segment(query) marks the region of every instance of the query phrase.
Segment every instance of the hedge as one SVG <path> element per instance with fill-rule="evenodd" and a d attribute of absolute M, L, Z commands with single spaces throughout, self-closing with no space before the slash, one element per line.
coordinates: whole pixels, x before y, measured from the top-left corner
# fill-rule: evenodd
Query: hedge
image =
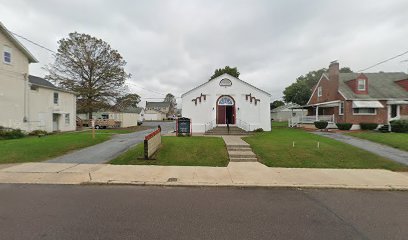
<path fill-rule="evenodd" d="M 363 130 L 375 130 L 378 126 L 378 124 L 376 123 L 360 123 L 360 128 Z"/>
<path fill-rule="evenodd" d="M 390 121 L 391 129 L 392 132 L 403 133 L 408 133 L 408 120 L 392 120 L 394 121 Z"/>
<path fill-rule="evenodd" d="M 339 130 L 350 130 L 353 124 L 351 123 L 336 123 L 336 127 L 337 126 Z"/>
<path fill-rule="evenodd" d="M 324 129 L 328 126 L 328 122 L 326 121 L 315 121 L 314 124 L 316 128 L 320 129 Z"/>
<path fill-rule="evenodd" d="M 18 129 L 9 129 L 1 128 L 0 131 L 0 139 L 14 139 L 21 138 L 25 137 L 25 133 L 22 130 Z"/>
<path fill-rule="evenodd" d="M 27 135 L 34 136 L 38 136 L 47 135 L 48 133 L 47 131 L 41 130 L 35 130 L 31 132 Z"/>

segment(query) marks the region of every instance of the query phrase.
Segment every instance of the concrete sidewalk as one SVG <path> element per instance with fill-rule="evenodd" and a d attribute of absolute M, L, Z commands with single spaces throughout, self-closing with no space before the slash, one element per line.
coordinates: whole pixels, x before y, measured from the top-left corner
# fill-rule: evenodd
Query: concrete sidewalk
<path fill-rule="evenodd" d="M 27 163 L 10 166 L 0 169 L 0 183 L 59 184 L 123 184 L 146 185 L 177 186 L 224 186 L 247 187 L 296 187 L 329 188 L 375 189 L 394 190 L 408 190 L 408 173 L 402 173 L 385 170 L 335 169 L 310 169 L 288 168 L 270 168 L 257 162 L 232 162 L 226 167 L 190 167 L 168 166 L 145 166 L 123 165 L 91 164 L 51 163 Z"/>

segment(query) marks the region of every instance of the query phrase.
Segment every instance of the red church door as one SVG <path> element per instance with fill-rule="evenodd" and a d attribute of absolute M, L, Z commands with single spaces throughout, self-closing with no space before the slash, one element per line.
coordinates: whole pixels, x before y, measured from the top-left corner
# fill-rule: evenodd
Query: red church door
<path fill-rule="evenodd" d="M 219 124 L 227 124 L 227 123 L 231 124 L 235 124 L 236 120 L 235 111 L 235 102 L 233 98 L 229 96 L 222 96 L 217 100 L 217 104 L 216 123 Z"/>
<path fill-rule="evenodd" d="M 218 105 L 217 108 L 217 124 L 226 124 L 226 106 L 222 106 Z"/>

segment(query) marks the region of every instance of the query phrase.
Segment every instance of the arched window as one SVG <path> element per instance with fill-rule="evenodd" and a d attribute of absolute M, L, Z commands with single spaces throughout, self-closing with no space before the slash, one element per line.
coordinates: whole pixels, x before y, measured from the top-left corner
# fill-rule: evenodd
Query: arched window
<path fill-rule="evenodd" d="M 232 98 L 227 96 L 224 96 L 220 98 L 218 102 L 218 105 L 225 106 L 233 106 L 234 104 L 234 102 Z"/>
<path fill-rule="evenodd" d="M 231 80 L 230 80 L 226 78 L 225 78 L 221 80 L 219 84 L 221 86 L 228 87 L 226 86 L 231 86 L 232 84 Z"/>

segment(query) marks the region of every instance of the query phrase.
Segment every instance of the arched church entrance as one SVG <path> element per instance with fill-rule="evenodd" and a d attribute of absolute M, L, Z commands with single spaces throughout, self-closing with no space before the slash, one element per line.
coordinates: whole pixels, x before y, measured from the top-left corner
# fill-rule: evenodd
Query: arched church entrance
<path fill-rule="evenodd" d="M 216 120 L 217 124 L 234 124 L 237 122 L 236 121 L 235 100 L 230 96 L 225 95 L 218 97 L 217 104 L 217 116 Z"/>

